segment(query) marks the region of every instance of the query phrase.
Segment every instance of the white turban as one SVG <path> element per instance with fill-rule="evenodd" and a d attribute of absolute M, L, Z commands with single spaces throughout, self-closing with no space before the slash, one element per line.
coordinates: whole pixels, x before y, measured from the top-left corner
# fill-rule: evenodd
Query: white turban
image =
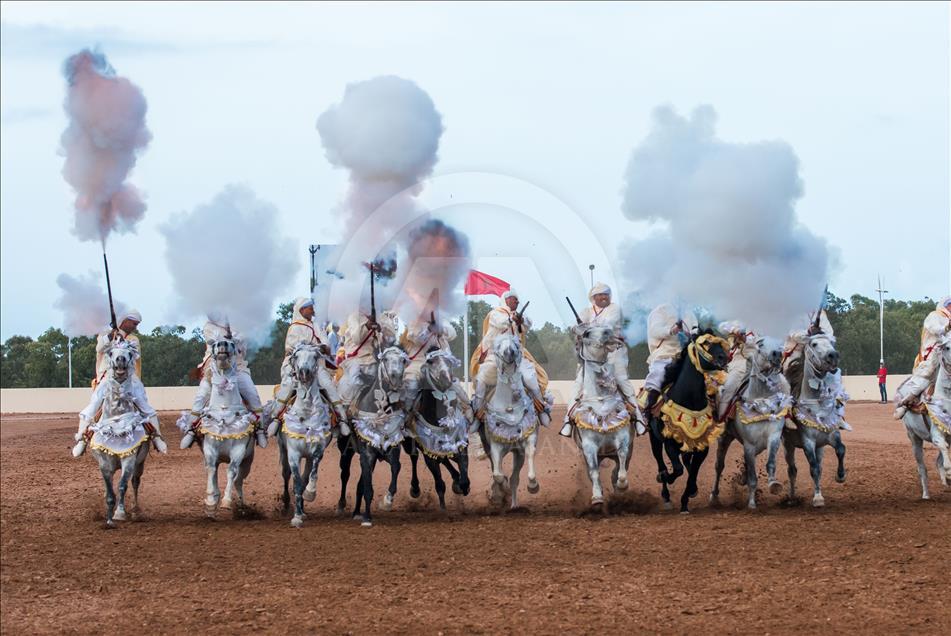
<path fill-rule="evenodd" d="M 510 288 L 510 289 L 504 292 L 501 297 L 503 301 L 507 300 L 508 298 L 513 297 L 518 298 L 518 293 L 514 288 Z"/>
<path fill-rule="evenodd" d="M 131 320 L 137 323 L 141 323 L 142 319 L 140 312 L 134 309 L 131 309 L 124 314 L 120 322 L 127 320 Z"/>
<path fill-rule="evenodd" d="M 937 305 L 939 308 L 951 306 L 951 296 L 946 296 Z"/>
<path fill-rule="evenodd" d="M 601 282 L 597 282 L 591 289 L 588 296 L 589 300 L 593 302 L 595 295 L 600 294 L 604 294 L 611 295 L 611 291 L 610 287 L 605 284 Z"/>
<path fill-rule="evenodd" d="M 207 313 L 207 317 L 209 321 L 218 325 L 222 326 L 227 325 L 228 319 L 225 313 L 219 310 L 214 310 Z"/>

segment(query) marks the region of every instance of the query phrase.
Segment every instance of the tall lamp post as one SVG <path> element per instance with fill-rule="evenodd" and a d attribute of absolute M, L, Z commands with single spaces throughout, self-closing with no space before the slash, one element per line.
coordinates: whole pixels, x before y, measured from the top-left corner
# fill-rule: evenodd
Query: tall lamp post
<path fill-rule="evenodd" d="M 593 289 L 594 283 L 594 273 L 595 267 L 594 263 L 589 265 L 590 277 L 590 285 Z"/>
<path fill-rule="evenodd" d="M 884 294 L 888 293 L 888 289 L 884 291 L 880 274 L 878 277 L 878 288 L 875 290 L 878 292 L 880 301 L 880 364 L 884 364 L 883 334 L 883 319 L 884 307 L 883 302 Z"/>

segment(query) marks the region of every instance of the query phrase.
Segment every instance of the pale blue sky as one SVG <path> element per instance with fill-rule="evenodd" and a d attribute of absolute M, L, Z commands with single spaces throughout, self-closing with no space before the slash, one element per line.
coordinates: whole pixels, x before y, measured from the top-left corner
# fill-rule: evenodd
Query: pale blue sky
<path fill-rule="evenodd" d="M 622 236 L 642 236 L 646 227 L 625 221 L 620 211 L 622 176 L 629 154 L 647 133 L 652 109 L 666 102 L 686 114 L 699 104 L 710 104 L 719 112 L 718 136 L 733 143 L 781 139 L 792 145 L 801 162 L 806 194 L 797 207 L 801 221 L 838 248 L 840 265 L 829 286 L 839 294 L 872 294 L 879 271 L 895 298 L 947 295 L 951 276 L 949 226 L 949 12 L 947 3 L 751 4 L 365 4 L 197 3 L 125 4 L 111 3 L 3 3 L 0 115 L 0 263 L 2 267 L 1 337 L 36 334 L 61 321 L 55 277 L 62 272 L 77 274 L 101 268 L 99 245 L 78 242 L 72 234 L 72 196 L 62 177 L 58 141 L 65 124 L 61 60 L 83 46 L 100 45 L 115 68 L 142 88 L 149 103 L 148 126 L 155 137 L 130 179 L 147 194 L 149 208 L 137 234 L 114 236 L 108 244 L 117 295 L 144 313 L 143 329 L 175 320 L 158 226 L 172 214 L 208 201 L 228 183 L 243 182 L 280 209 L 283 232 L 297 236 L 303 266 L 310 242 L 333 242 L 338 236 L 330 211 L 345 193 L 346 174 L 327 163 L 314 125 L 319 114 L 342 96 L 345 84 L 387 73 L 411 79 L 431 95 L 445 123 L 434 180 L 472 171 L 500 175 L 485 181 L 483 208 L 531 199 L 535 190 L 545 191 L 592 229 L 590 237 L 576 238 L 571 222 L 555 217 L 545 226 L 581 263 L 594 262 L 610 284 L 609 263 Z M 449 214 L 469 232 L 482 268 L 519 286 L 536 319 L 567 320 L 561 297 L 580 294 L 588 271 L 577 271 L 574 280 L 541 281 L 550 244 L 532 239 L 530 212 L 510 228 L 496 216 L 453 209 Z M 305 294 L 308 274 L 302 265 L 296 287 Z"/>

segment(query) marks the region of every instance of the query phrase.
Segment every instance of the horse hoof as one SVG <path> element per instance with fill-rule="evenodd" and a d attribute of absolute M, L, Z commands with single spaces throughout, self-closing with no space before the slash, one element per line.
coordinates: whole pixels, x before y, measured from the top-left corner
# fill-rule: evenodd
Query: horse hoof
<path fill-rule="evenodd" d="M 755 502 L 749 502 L 747 508 L 747 510 L 753 512 L 757 510 L 757 506 Z"/>
<path fill-rule="evenodd" d="M 777 495 L 781 494 L 782 490 L 782 485 L 779 481 L 774 481 L 769 483 L 768 490 L 770 494 Z"/>
<path fill-rule="evenodd" d="M 220 504 L 220 508 L 226 510 L 230 510 L 232 507 L 232 500 L 228 499 L 223 499 Z"/>
<path fill-rule="evenodd" d="M 529 480 L 527 487 L 527 491 L 532 494 L 537 494 L 540 490 L 540 485 L 537 480 Z"/>
<path fill-rule="evenodd" d="M 461 495 L 465 494 L 462 488 L 459 484 L 458 482 L 453 482 L 451 487 L 454 494 Z"/>
<path fill-rule="evenodd" d="M 393 504 L 393 495 L 387 493 L 384 497 L 380 504 L 380 509 L 386 511 L 392 510 Z"/>
<path fill-rule="evenodd" d="M 216 518 L 217 507 L 213 506 L 205 505 L 204 510 L 206 517 L 213 520 Z"/>
<path fill-rule="evenodd" d="M 722 504 L 718 496 L 713 494 L 711 494 L 709 498 L 709 506 L 716 508 L 720 508 Z"/>
<path fill-rule="evenodd" d="M 302 496 L 304 501 L 309 502 L 313 502 L 316 498 L 316 490 L 305 489 Z"/>
<path fill-rule="evenodd" d="M 352 515 L 352 520 L 359 521 L 361 521 L 363 518 L 361 514 L 357 513 L 356 513 Z"/>
<path fill-rule="evenodd" d="M 691 514 L 689 510 L 687 509 L 682 509 L 680 512 L 681 515 L 687 515 Z"/>
<path fill-rule="evenodd" d="M 926 501 L 930 500 L 930 498 L 929 494 L 925 493 L 923 494 L 922 495 L 921 500 Z"/>
<path fill-rule="evenodd" d="M 666 511 L 668 511 L 672 510 L 672 503 L 669 501 L 666 501 L 662 502 L 662 509 Z"/>
<path fill-rule="evenodd" d="M 118 521 L 127 521 L 127 516 L 125 510 L 116 510 L 113 516 L 113 520 Z"/>
<path fill-rule="evenodd" d="M 410 493 L 411 498 L 416 499 L 420 497 L 421 493 L 419 486 L 415 486 L 411 486 Z M 454 487 L 455 489 L 455 485 L 454 483 Z"/>
<path fill-rule="evenodd" d="M 820 507 L 824 507 L 825 504 L 824 499 L 821 495 L 815 495 L 812 502 L 813 507 L 819 508 Z"/>
<path fill-rule="evenodd" d="M 836 478 L 836 482 L 839 483 L 845 483 L 846 481 L 846 471 L 843 470 L 841 473 L 837 473 Z"/>
<path fill-rule="evenodd" d="M 295 527 L 296 528 L 301 528 L 303 525 L 303 517 L 301 516 L 294 516 L 291 521 L 291 526 Z"/>
<path fill-rule="evenodd" d="M 601 506 L 603 505 L 604 501 L 603 497 L 597 496 L 593 496 L 591 500 L 591 505 L 592 507 Z"/>
<path fill-rule="evenodd" d="M 628 490 L 629 486 L 628 478 L 618 478 L 618 479 L 615 485 L 616 490 L 622 492 Z"/>
<path fill-rule="evenodd" d="M 365 520 L 361 522 L 361 526 L 367 528 L 372 527 L 372 521 L 368 520 Z"/>

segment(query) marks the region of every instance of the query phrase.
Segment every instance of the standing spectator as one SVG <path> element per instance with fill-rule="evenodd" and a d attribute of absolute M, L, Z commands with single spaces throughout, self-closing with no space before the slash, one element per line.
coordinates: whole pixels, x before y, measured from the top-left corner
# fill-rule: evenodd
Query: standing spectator
<path fill-rule="evenodd" d="M 886 385 L 887 369 L 883 361 L 880 362 L 880 367 L 877 373 L 882 405 L 887 403 Z"/>

